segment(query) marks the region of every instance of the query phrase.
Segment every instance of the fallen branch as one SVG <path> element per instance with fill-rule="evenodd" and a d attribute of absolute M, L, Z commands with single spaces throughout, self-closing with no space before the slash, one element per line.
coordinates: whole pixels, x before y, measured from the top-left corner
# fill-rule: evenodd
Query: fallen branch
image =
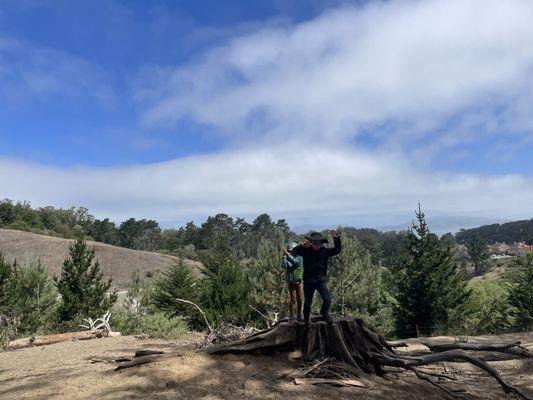
<path fill-rule="evenodd" d="M 207 318 L 205 313 L 198 305 L 191 301 L 177 298 L 176 301 L 182 302 L 193 306 L 199 311 L 202 316 L 207 327 L 209 332 L 213 332 L 211 331 L 213 330 Z"/>
<path fill-rule="evenodd" d="M 460 350 L 483 351 L 491 351 L 500 352 L 522 357 L 529 358 L 533 357 L 533 356 L 526 348 L 522 347 L 520 341 L 516 341 L 516 342 L 498 345 L 487 343 L 458 343 L 436 344 L 422 342 L 422 344 L 429 348 L 433 352 L 441 352 L 458 349 Z"/>
<path fill-rule="evenodd" d="M 335 379 L 313 378 L 294 378 L 294 383 L 297 385 L 312 385 L 325 384 L 334 386 L 347 387 L 355 387 L 366 388 L 366 386 L 363 382 L 353 379 Z"/>
<path fill-rule="evenodd" d="M 128 368 L 144 364 L 155 362 L 164 359 L 168 358 L 179 357 L 183 355 L 178 352 L 170 352 L 172 353 L 154 354 L 144 355 L 136 357 L 127 361 L 121 362 L 116 366 L 114 370 L 117 371 Z"/>
<path fill-rule="evenodd" d="M 42 346 L 62 342 L 74 340 L 87 340 L 111 336 L 116 336 L 119 332 L 109 332 L 105 330 L 95 330 L 91 331 L 84 331 L 72 332 L 36 337 L 23 338 L 10 342 L 7 347 L 8 350 L 13 350 L 26 347 L 37 346 Z"/>

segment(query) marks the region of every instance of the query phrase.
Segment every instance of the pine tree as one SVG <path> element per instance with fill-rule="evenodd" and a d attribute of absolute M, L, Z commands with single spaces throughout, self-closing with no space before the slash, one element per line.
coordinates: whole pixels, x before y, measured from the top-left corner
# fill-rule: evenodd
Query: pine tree
<path fill-rule="evenodd" d="M 514 314 L 516 318 L 517 326 L 522 330 L 527 331 L 533 329 L 533 253 L 518 259 L 516 268 L 510 269 L 508 275 L 508 281 L 510 285 L 509 303 L 515 308 Z"/>
<path fill-rule="evenodd" d="M 251 281 L 253 289 L 251 295 L 252 302 L 256 308 L 272 322 L 277 314 L 287 308 L 288 293 L 284 276 L 284 272 L 281 268 L 281 263 L 283 252 L 285 245 L 283 232 L 280 229 L 275 231 L 274 239 L 261 239 L 258 247 L 257 256 L 250 266 Z"/>
<path fill-rule="evenodd" d="M 478 235 L 474 235 L 468 243 L 467 248 L 469 257 L 474 266 L 474 275 L 477 276 L 482 275 L 486 271 L 488 262 L 490 255 L 487 242 Z"/>
<path fill-rule="evenodd" d="M 332 299 L 331 311 L 344 316 L 357 316 L 364 319 L 385 333 L 390 333 L 393 328 L 392 305 L 394 300 L 387 289 L 384 277 L 389 271 L 384 268 L 373 265 L 369 252 L 355 238 L 347 237 L 343 239 L 343 251 L 330 261 L 328 281 Z"/>
<path fill-rule="evenodd" d="M 463 277 L 453 259 L 453 254 L 449 245 L 440 241 L 437 236 L 430 233 L 423 213 L 419 207 L 416 216 L 418 224 L 414 224 L 405 239 L 403 250 L 396 266 L 395 276 L 397 284 L 397 332 L 401 337 L 415 334 L 417 329 L 423 332 L 431 331 L 438 327 L 446 330 L 450 313 L 455 310 L 468 299 L 470 292 Z"/>
<path fill-rule="evenodd" d="M 80 237 L 69 247 L 69 256 L 63 263 L 61 275 L 59 279 L 55 279 L 58 290 L 62 297 L 58 311 L 58 317 L 61 322 L 70 321 L 75 321 L 85 318 L 95 318 L 101 316 L 110 309 L 117 299 L 116 291 L 108 295 L 111 285 L 112 279 L 105 281 L 98 260 L 95 260 L 95 249 L 88 249 L 86 242 Z"/>
<path fill-rule="evenodd" d="M 21 323 L 19 327 L 19 331 L 31 334 L 47 328 L 52 323 L 54 308 L 56 304 L 56 296 L 55 287 L 41 261 L 39 260 L 27 266 L 15 269 L 11 275 L 8 287 L 10 312 L 12 316 L 20 318 Z"/>
<path fill-rule="evenodd" d="M 197 310 L 192 306 L 177 300 L 180 299 L 190 301 L 196 304 L 199 304 L 201 290 L 199 281 L 195 276 L 191 268 L 179 260 L 178 262 L 162 273 L 154 285 L 150 300 L 151 306 L 160 311 L 162 311 L 170 317 L 180 316 L 187 317 L 190 325 L 194 327 L 203 327 L 203 322 Z"/>
<path fill-rule="evenodd" d="M 249 305 L 249 300 L 250 284 L 245 270 L 238 260 L 234 259 L 222 258 L 216 269 L 212 268 L 208 270 L 202 293 L 202 302 L 206 308 L 206 312 L 210 320 L 216 324 L 223 321 L 235 324 L 243 324 L 248 321 L 252 310 Z"/>

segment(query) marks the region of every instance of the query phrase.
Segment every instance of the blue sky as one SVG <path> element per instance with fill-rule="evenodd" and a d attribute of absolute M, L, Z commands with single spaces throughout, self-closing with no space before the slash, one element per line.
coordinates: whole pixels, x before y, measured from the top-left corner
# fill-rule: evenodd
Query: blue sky
<path fill-rule="evenodd" d="M 218 211 L 251 217 L 265 211 L 297 223 L 339 223 L 391 225 L 408 219 L 419 200 L 434 215 L 464 215 L 491 218 L 528 218 L 533 197 L 533 115 L 530 110 L 533 99 L 533 5 L 528 0 L 449 2 L 444 0 L 338 1 L 303 0 L 285 1 L 5 1 L 0 6 L 0 197 L 32 201 L 33 205 L 88 206 L 97 216 L 156 218 L 166 225 L 201 219 Z"/>
<path fill-rule="evenodd" d="M 107 1 L 5 1 L 0 6 L 0 34 L 32 46 L 60 51 L 71 56 L 79 57 L 91 64 L 97 71 L 109 90 L 105 99 L 99 99 L 87 93 L 65 94 L 57 93 L 25 98 L 0 114 L 1 135 L 4 140 L 2 153 L 9 156 L 65 166 L 80 164 L 101 166 L 124 165 L 167 160 L 186 155 L 215 151 L 225 144 L 211 132 L 214 128 L 185 119 L 171 128 L 139 128 L 136 108 L 132 98 L 130 81 L 135 79 L 141 69 L 153 66 L 171 66 L 187 62 L 205 50 L 241 33 L 249 31 L 266 20 L 281 23 L 297 23 L 314 17 L 327 7 L 324 2 L 304 1 L 285 2 L 281 1 Z M 3 61 L 7 63 L 17 63 L 18 59 L 7 56 Z"/>

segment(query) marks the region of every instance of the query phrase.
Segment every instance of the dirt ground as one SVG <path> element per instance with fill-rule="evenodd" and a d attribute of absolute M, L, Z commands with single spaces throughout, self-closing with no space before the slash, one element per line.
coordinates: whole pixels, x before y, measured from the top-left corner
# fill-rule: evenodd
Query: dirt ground
<path fill-rule="evenodd" d="M 298 364 L 287 354 L 281 354 L 271 357 L 256 355 L 238 355 L 212 356 L 194 349 L 199 336 L 190 334 L 178 341 L 144 340 L 133 337 L 117 337 L 64 343 L 0 353 L 0 400 L 31 399 L 67 399 L 71 400 L 92 399 L 285 399 L 323 399 L 327 398 L 374 399 L 446 399 L 444 392 L 415 378 L 410 372 L 391 372 L 386 379 L 373 376 L 365 376 L 360 379 L 367 384 L 367 388 L 339 388 L 328 386 L 297 386 L 289 379 L 274 379 L 280 375 L 293 370 Z M 451 389 L 465 389 L 464 399 L 510 399 L 514 397 L 502 392 L 496 382 L 475 368 L 462 363 L 446 363 L 445 369 L 458 379 L 445 384 Z M 91 364 L 91 358 L 110 360 L 122 356 L 131 356 L 134 351 L 141 348 L 158 349 L 166 351 L 178 351 L 179 355 L 174 358 L 115 372 L 113 362 L 102 361 Z M 533 359 L 505 361 L 492 363 L 512 385 L 516 385 L 533 399 Z M 491 339 L 497 342 L 520 340 L 533 351 L 533 332 L 528 334 L 498 336 Z M 423 348 L 414 340 L 409 340 L 413 348 Z M 449 341 L 453 338 L 432 338 L 433 341 Z M 469 340 L 469 342 L 487 340 L 489 336 Z M 443 371 L 443 366 L 438 366 L 435 371 Z"/>

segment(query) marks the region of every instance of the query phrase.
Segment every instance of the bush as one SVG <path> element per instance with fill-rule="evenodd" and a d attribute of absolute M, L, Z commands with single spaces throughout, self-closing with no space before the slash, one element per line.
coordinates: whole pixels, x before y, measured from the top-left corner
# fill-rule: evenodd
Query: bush
<path fill-rule="evenodd" d="M 52 282 L 42 264 L 40 260 L 25 267 L 20 267 L 14 266 L 6 282 L 2 285 L 4 294 L 0 310 L 5 316 L 19 321 L 18 333 L 32 334 L 44 332 L 52 329 L 55 315 L 54 316 L 55 307 L 57 303 L 56 296 L 56 292 Z"/>
<path fill-rule="evenodd" d="M 168 317 L 165 313 L 159 312 L 150 314 L 140 315 L 134 312 L 126 310 L 120 310 L 111 317 L 111 326 L 113 330 L 121 332 L 122 335 L 130 335 L 143 334 L 153 338 L 170 339 L 177 339 L 188 331 L 186 321 L 181 317 Z"/>
<path fill-rule="evenodd" d="M 509 293 L 507 288 L 497 281 L 483 280 L 477 283 L 471 284 L 472 292 L 470 298 L 459 309 L 455 310 L 451 317 L 449 330 L 456 334 L 499 334 L 509 330 L 514 325 L 514 319 L 512 316 L 513 308 L 509 302 Z"/>

